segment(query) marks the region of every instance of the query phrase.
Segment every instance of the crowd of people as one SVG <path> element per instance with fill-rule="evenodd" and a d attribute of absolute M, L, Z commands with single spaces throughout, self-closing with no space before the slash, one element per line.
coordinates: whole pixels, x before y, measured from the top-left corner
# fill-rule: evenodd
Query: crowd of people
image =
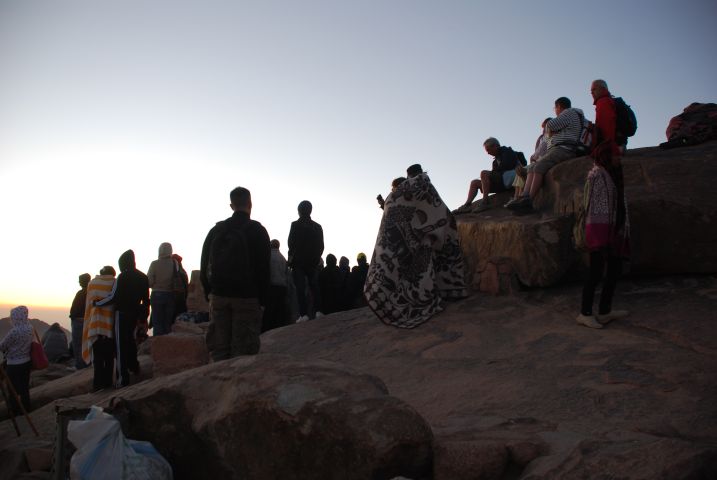
<path fill-rule="evenodd" d="M 348 258 L 328 254 L 323 262 L 324 243 L 322 226 L 311 218 L 313 204 L 305 199 L 298 206 L 298 219 L 292 223 L 288 239 L 288 260 L 279 252 L 280 241 L 271 240 L 265 228 L 251 217 L 252 206 L 250 190 L 239 186 L 230 192 L 231 217 L 218 222 L 208 233 L 202 247 L 200 280 L 210 308 L 206 344 L 214 361 L 259 353 L 261 332 L 293 323 L 301 323 L 332 313 L 368 305 L 381 321 L 400 328 L 415 328 L 443 309 L 444 302 L 467 296 L 463 272 L 463 260 L 454 217 L 419 164 L 407 168 L 407 176 L 394 179 L 388 198 L 377 197 L 383 215 L 370 265 L 366 255 L 360 252 L 351 270 Z M 492 207 L 490 194 L 515 189 L 515 196 L 503 206 L 514 211 L 530 212 L 547 172 L 554 166 L 588 151 L 595 162 L 586 179 L 584 236 L 590 263 L 577 322 L 587 327 L 601 328 L 610 321 L 628 315 L 624 310 L 612 310 L 612 300 L 622 264 L 629 254 L 629 225 L 621 162 L 628 135 L 620 130 L 616 104 L 604 80 L 594 80 L 590 88 L 597 114 L 593 125 L 565 96 L 555 100 L 555 117 L 545 119 L 529 164 L 523 155 L 490 136 L 483 144 L 487 153 L 494 157 L 492 169 L 471 182 L 466 202 L 455 214 L 468 209 L 479 190 L 484 194 L 480 210 Z M 170 243 L 162 243 L 146 274 L 137 269 L 132 249 L 119 256 L 119 276 L 112 266 L 104 266 L 94 278 L 86 273 L 79 276 L 80 288 L 70 308 L 74 362 L 76 369 L 94 365 L 93 389 L 128 386 L 131 374 L 138 374 L 137 344 L 145 339 L 150 328 L 155 336 L 169 334 L 176 317 L 187 311 L 188 276 Z M 29 408 L 30 345 L 33 333 L 26 306 L 11 310 L 12 329 L 0 343 L 9 376 L 23 403 Z M 593 311 L 595 288 L 605 277 L 597 313 Z"/>

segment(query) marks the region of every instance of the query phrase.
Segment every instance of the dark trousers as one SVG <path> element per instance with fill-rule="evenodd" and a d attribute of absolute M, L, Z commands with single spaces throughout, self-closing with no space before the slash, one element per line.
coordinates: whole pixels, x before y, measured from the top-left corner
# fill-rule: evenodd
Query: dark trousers
<path fill-rule="evenodd" d="M 268 291 L 268 296 L 264 311 L 262 323 L 262 333 L 269 330 L 287 325 L 289 320 L 288 316 L 287 301 L 287 287 L 272 285 Z"/>
<path fill-rule="evenodd" d="M 114 363 L 115 345 L 113 339 L 100 335 L 92 345 L 94 371 L 93 388 L 95 391 L 107 388 L 112 387 Z"/>
<path fill-rule="evenodd" d="M 139 366 L 137 356 L 137 348 L 135 338 L 135 330 L 137 323 L 138 314 L 135 312 L 125 312 L 119 311 L 115 326 L 115 335 L 117 352 L 116 357 L 117 381 L 121 386 L 125 386 L 129 385 L 129 371 L 138 372 Z"/>
<path fill-rule="evenodd" d="M 306 269 L 294 267 L 292 274 L 296 290 L 300 316 L 308 315 L 313 318 L 317 307 L 321 305 L 318 281 L 318 273 L 316 268 Z M 311 311 L 309 308 L 309 304 L 307 292 L 307 285 L 313 301 Z"/>
<path fill-rule="evenodd" d="M 171 333 L 171 327 L 174 322 L 174 309 L 175 301 L 173 292 L 153 291 L 150 296 L 151 314 L 151 321 L 153 329 L 153 334 L 157 336 Z"/>
<path fill-rule="evenodd" d="M 30 412 L 30 400 L 29 389 L 31 369 L 31 361 L 17 365 L 6 365 L 6 372 L 11 383 L 22 403 L 26 411 Z M 19 416 L 23 413 L 13 394 L 8 390 L 10 403 L 9 407 L 15 416 Z"/>
<path fill-rule="evenodd" d="M 601 294 L 598 313 L 602 315 L 609 313 L 612 307 L 612 302 L 617 280 L 621 271 L 622 265 L 622 260 L 603 251 L 590 252 L 590 265 L 589 274 L 583 287 L 581 313 L 584 315 L 592 315 L 594 296 L 596 287 L 602 279 L 603 283 Z M 605 270 L 606 258 L 607 260 L 607 270 L 603 279 L 603 274 Z"/>

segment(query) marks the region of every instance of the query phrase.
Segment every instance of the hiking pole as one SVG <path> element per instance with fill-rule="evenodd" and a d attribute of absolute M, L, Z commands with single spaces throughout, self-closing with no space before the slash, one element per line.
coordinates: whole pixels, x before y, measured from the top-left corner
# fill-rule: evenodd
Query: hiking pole
<path fill-rule="evenodd" d="M 37 437 L 40 436 L 29 415 L 24 405 L 20 399 L 5 370 L 1 364 L 0 367 L 0 379 L 7 386 L 9 391 L 14 397 L 28 423 Z M 20 432 L 15 422 L 14 416 L 11 412 L 11 417 L 17 433 L 20 437 Z M 8 407 L 8 411 L 10 411 L 10 406 L 7 402 L 7 397 L 4 392 L 5 399 Z"/>
<path fill-rule="evenodd" d="M 15 420 L 15 416 L 13 410 L 10 405 L 10 403 L 5 387 L 5 383 L 4 378 L 0 384 L 0 391 L 1 389 L 6 404 L 7 410 L 15 430 L 18 436 L 21 436 L 21 433 L 17 424 Z"/>

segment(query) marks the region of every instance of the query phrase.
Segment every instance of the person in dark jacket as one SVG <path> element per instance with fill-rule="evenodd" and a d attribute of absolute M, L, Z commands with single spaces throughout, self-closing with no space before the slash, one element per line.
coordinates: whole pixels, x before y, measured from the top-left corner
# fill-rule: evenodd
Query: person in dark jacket
<path fill-rule="evenodd" d="M 75 362 L 75 368 L 79 370 L 89 366 L 82 360 L 82 334 L 84 322 L 85 308 L 87 288 L 92 276 L 88 273 L 84 273 L 79 276 L 79 283 L 81 288 L 76 294 L 72 303 L 69 316 L 71 320 L 71 337 L 72 351 Z"/>
<path fill-rule="evenodd" d="M 292 268 L 292 274 L 297 293 L 299 308 L 299 316 L 297 323 L 309 320 L 314 312 L 321 314 L 318 308 L 321 304 L 320 293 L 318 282 L 318 270 L 324 248 L 323 231 L 321 225 L 311 219 L 312 205 L 307 199 L 298 204 L 299 219 L 292 222 L 288 242 L 289 263 Z M 307 296 L 307 285 L 314 304 L 310 306 Z"/>
<path fill-rule="evenodd" d="M 175 262 L 174 267 L 173 286 L 174 300 L 174 312 L 173 314 L 175 319 L 181 314 L 187 312 L 187 303 L 189 279 L 186 271 L 182 265 L 182 257 L 175 253 L 172 254 L 172 258 Z"/>
<path fill-rule="evenodd" d="M 338 266 L 336 257 L 332 254 L 326 255 L 326 264 L 319 274 L 319 284 L 321 292 L 321 311 L 325 314 L 336 312 L 341 310 L 341 298 L 342 292 L 341 277 L 341 273 Z"/>
<path fill-rule="evenodd" d="M 117 385 L 122 387 L 129 385 L 130 377 L 130 371 L 135 374 L 139 374 L 139 365 L 137 354 L 136 332 L 138 324 L 145 322 L 148 316 L 150 303 L 149 292 L 149 283 L 147 275 L 137 269 L 134 252 L 130 249 L 126 251 L 120 256 L 118 261 L 120 273 L 109 296 L 97 302 L 95 306 L 114 305 L 117 315 L 114 326 L 116 357 Z"/>
<path fill-rule="evenodd" d="M 340 285 L 339 292 L 340 297 L 339 307 L 339 311 L 342 311 L 350 309 L 351 300 L 349 284 L 351 271 L 349 258 L 341 256 L 339 260 L 339 281 Z"/>
<path fill-rule="evenodd" d="M 471 181 L 467 198 L 465 204 L 459 208 L 458 211 L 465 211 L 469 209 L 479 190 L 483 193 L 483 202 L 477 211 L 487 209 L 489 204 L 489 193 L 497 193 L 502 192 L 511 188 L 514 178 L 509 172 L 513 172 L 520 162 L 518 154 L 509 147 L 500 145 L 499 141 L 495 137 L 491 137 L 485 140 L 484 145 L 485 151 L 490 155 L 494 157 L 491 170 L 485 170 L 481 171 L 480 178 Z"/>
<path fill-rule="evenodd" d="M 200 278 L 210 304 L 210 322 L 206 336 L 207 347 L 215 361 L 242 355 L 253 355 L 259 352 L 262 321 L 262 306 L 266 304 L 270 277 L 270 238 L 265 228 L 257 221 L 250 219 L 252 207 L 250 190 L 238 186 L 230 193 L 231 207 L 234 213 L 231 217 L 218 223 L 209 231 L 202 249 Z"/>
<path fill-rule="evenodd" d="M 359 308 L 367 305 L 363 292 L 369 268 L 366 255 L 365 253 L 359 253 L 357 257 L 357 265 L 352 268 L 349 278 L 350 303 L 349 308 Z"/>

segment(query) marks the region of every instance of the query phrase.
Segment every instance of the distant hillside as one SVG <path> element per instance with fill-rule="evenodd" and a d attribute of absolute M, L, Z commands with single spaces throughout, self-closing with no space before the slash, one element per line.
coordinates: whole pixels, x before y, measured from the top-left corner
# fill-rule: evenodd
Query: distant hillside
<path fill-rule="evenodd" d="M 38 333 L 40 338 L 51 325 L 39 319 L 30 319 L 31 323 Z M 0 339 L 4 338 L 12 326 L 10 318 L 6 318 L 0 319 Z M 68 339 L 68 344 L 71 339 L 71 332 L 66 329 L 62 327 L 66 334 Z"/>

